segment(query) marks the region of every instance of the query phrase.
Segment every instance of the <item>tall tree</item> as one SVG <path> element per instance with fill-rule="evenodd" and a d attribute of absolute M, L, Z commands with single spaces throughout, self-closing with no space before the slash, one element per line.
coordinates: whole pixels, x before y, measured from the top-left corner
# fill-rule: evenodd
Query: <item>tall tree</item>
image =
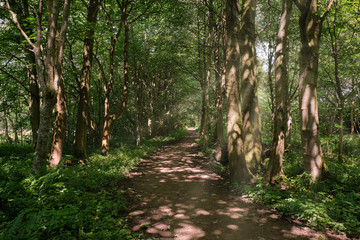
<path fill-rule="evenodd" d="M 318 67 L 320 41 L 323 22 L 331 7 L 334 1 L 335 0 L 331 0 L 325 11 L 322 15 L 319 13 L 317 0 L 294 0 L 294 2 L 300 11 L 299 24 L 301 42 L 300 59 L 299 96 L 299 106 L 301 113 L 301 131 L 302 153 L 305 170 L 312 175 L 313 180 L 316 180 L 320 178 L 325 170 L 325 163 L 322 154 L 320 140 L 318 110 L 317 89 Z"/>
<path fill-rule="evenodd" d="M 209 141 L 210 117 L 210 89 L 211 67 L 212 59 L 213 25 L 214 18 L 213 5 L 213 1 L 209 0 L 207 4 L 209 17 L 208 18 L 207 31 L 206 48 L 204 52 L 205 70 L 205 75 L 203 81 L 202 87 L 203 97 L 203 110 L 204 108 L 203 118 L 202 139 L 202 150 L 203 152 L 207 149 Z"/>
<path fill-rule="evenodd" d="M 240 26 L 240 8 L 238 0 L 225 0 L 225 7 L 226 29 L 226 68 L 227 90 L 227 106 L 228 110 L 227 115 L 227 129 L 228 151 L 228 156 L 230 168 L 230 174 L 232 181 L 240 183 L 241 181 L 249 179 L 249 174 L 246 169 L 246 165 L 243 153 L 242 126 L 242 120 L 240 98 L 239 87 L 240 71 L 239 73 L 240 57 L 240 42 L 239 38 Z"/>
<path fill-rule="evenodd" d="M 334 3 L 333 10 L 326 19 L 326 23 L 324 27 L 324 38 L 327 48 L 323 49 L 324 56 L 329 56 L 319 64 L 323 65 L 322 70 L 324 69 L 330 81 L 326 81 L 326 86 L 329 86 L 328 92 L 334 92 L 334 96 L 332 99 L 330 94 L 328 93 L 330 102 L 337 112 L 338 125 L 336 128 L 339 134 L 338 143 L 338 159 L 341 163 L 343 160 L 343 138 L 346 127 L 345 123 L 346 117 L 346 108 L 345 104 L 348 97 L 353 93 L 352 83 L 357 72 L 353 70 L 355 61 L 351 60 L 352 58 L 358 51 L 353 49 L 357 49 L 358 39 L 355 34 L 359 31 L 359 24 L 357 20 L 360 18 L 359 13 L 359 9 L 356 4 L 359 6 L 359 2 L 355 3 L 352 1 L 343 1 L 335 0 Z M 328 61 L 330 57 L 332 61 Z M 350 119 L 354 119 L 352 115 Z M 355 69 L 358 67 L 356 64 Z"/>
<path fill-rule="evenodd" d="M 81 75 L 79 85 L 79 94 L 77 114 L 76 130 L 73 148 L 73 155 L 77 158 L 82 159 L 86 158 L 87 154 L 86 148 L 87 144 L 87 127 L 89 123 L 88 115 L 89 103 L 89 97 L 91 74 L 93 55 L 94 36 L 95 32 L 95 27 L 97 20 L 97 16 L 100 5 L 101 0 L 90 0 L 90 1 L 87 7 L 87 27 L 85 35 L 83 53 L 83 61 Z"/>
<path fill-rule="evenodd" d="M 224 134 L 223 113 L 224 103 L 226 92 L 226 81 L 225 56 L 224 52 L 226 52 L 225 45 L 225 32 L 224 28 L 225 22 L 223 16 L 223 12 L 221 12 L 218 18 L 214 18 L 212 21 L 214 32 L 214 63 L 215 81 L 216 87 L 215 94 L 216 92 L 215 105 L 216 110 L 215 121 L 215 132 L 214 132 L 216 144 L 217 142 L 215 159 L 223 163 L 227 163 L 227 148 Z M 213 15 L 216 16 L 215 7 L 212 7 Z M 221 10 L 223 7 L 221 3 Z"/>
<path fill-rule="evenodd" d="M 30 123 L 32 132 L 33 146 L 35 152 L 36 146 L 39 126 L 40 120 L 40 94 L 37 78 L 36 68 L 34 54 L 28 50 L 29 46 L 23 46 L 27 64 L 27 76 L 29 83 L 29 88 L 27 88 L 29 95 L 29 109 Z M 12 10 L 17 14 L 19 23 L 22 28 L 27 35 L 30 36 L 35 33 L 31 23 L 27 20 L 32 18 L 31 11 L 31 7 L 28 0 L 21 1 L 20 4 L 13 0 L 8 1 L 12 7 Z M 21 36 L 18 43 L 19 45 L 24 39 L 24 37 L 20 35 Z"/>
<path fill-rule="evenodd" d="M 49 162 L 51 167 L 56 167 L 61 160 L 62 156 L 65 137 L 66 129 L 66 117 L 67 119 L 66 110 L 66 105 L 65 90 L 63 72 L 63 60 L 65 44 L 66 34 L 68 27 L 68 21 L 70 12 L 70 8 L 71 0 L 65 0 L 64 4 L 63 19 L 63 23 L 59 33 L 57 33 L 58 37 L 57 39 L 56 46 L 57 55 L 55 61 L 55 80 L 57 83 L 58 92 L 57 90 L 56 114 L 56 117 L 54 131 L 53 140 Z"/>
<path fill-rule="evenodd" d="M 240 92 L 243 123 L 243 129 L 242 134 L 244 149 L 243 148 L 247 173 L 244 178 L 250 181 L 255 180 L 261 161 L 262 144 L 261 143 L 261 130 L 260 113 L 257 89 L 257 71 L 255 45 L 256 36 L 255 23 L 257 0 L 243 0 L 241 8 L 240 46 L 240 50 L 241 62 L 240 69 L 241 87 Z"/>
<path fill-rule="evenodd" d="M 11 15 L 13 22 L 31 47 L 31 50 L 34 54 L 38 79 L 43 98 L 43 102 L 41 108 L 40 123 L 36 148 L 36 154 L 33 163 L 33 171 L 38 172 L 45 164 L 49 150 L 50 133 L 52 125 L 52 113 L 56 100 L 58 89 L 58 79 L 60 78 L 59 74 L 56 70 L 56 64 L 59 54 L 56 48 L 56 35 L 58 27 L 58 21 L 60 10 L 62 5 L 60 0 L 55 0 L 51 1 L 47 1 L 48 19 L 48 28 L 46 48 L 46 54 L 42 55 L 42 54 L 44 48 L 41 41 L 43 37 L 42 32 L 43 1 L 39 1 L 38 9 L 36 11 L 37 18 L 36 37 L 35 44 L 30 38 L 23 29 L 20 24 L 16 15 L 12 10 L 8 0 L 6 4 L 8 10 Z M 63 25 L 67 23 L 67 19 L 63 19 Z M 66 29 L 63 33 L 66 34 Z"/>
<path fill-rule="evenodd" d="M 111 129 L 111 125 L 122 113 L 125 109 L 128 101 L 129 73 L 128 69 L 129 65 L 129 24 L 128 20 L 129 12 L 131 12 L 133 6 L 133 2 L 128 0 L 123 1 L 118 3 L 120 9 L 122 13 L 120 25 L 117 32 L 116 36 L 111 38 L 110 54 L 109 55 L 110 59 L 109 62 L 110 69 L 109 74 L 109 78 L 104 87 L 105 91 L 105 117 L 103 131 L 101 150 L 101 155 L 107 155 L 109 151 L 109 144 Z M 117 109 L 116 113 L 112 114 L 110 112 L 110 99 L 112 88 L 114 84 L 114 56 L 116 44 L 121 32 L 122 24 L 124 27 L 124 52 L 124 83 L 123 87 L 122 100 L 120 104 Z"/>
<path fill-rule="evenodd" d="M 280 22 L 277 39 L 275 54 L 275 103 L 274 126 L 273 139 L 270 159 L 267 172 L 269 182 L 273 184 L 277 176 L 283 173 L 282 165 L 285 148 L 285 143 L 287 128 L 287 119 L 288 113 L 287 113 L 289 101 L 288 98 L 288 59 L 289 55 L 288 44 L 288 31 L 292 8 L 292 0 L 283 0 L 282 12 Z"/>

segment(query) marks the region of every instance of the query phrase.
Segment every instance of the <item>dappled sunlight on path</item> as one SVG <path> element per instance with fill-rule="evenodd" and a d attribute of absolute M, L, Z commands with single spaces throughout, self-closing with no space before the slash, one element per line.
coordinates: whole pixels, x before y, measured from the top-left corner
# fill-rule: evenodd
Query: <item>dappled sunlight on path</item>
<path fill-rule="evenodd" d="M 132 230 L 142 232 L 152 239 L 174 239 L 179 240 L 202 239 L 222 239 L 226 240 L 239 239 L 257 240 L 266 239 L 346 239 L 345 237 L 333 235 L 326 233 L 315 232 L 304 225 L 286 220 L 279 217 L 274 210 L 262 208 L 250 203 L 239 196 L 232 194 L 225 181 L 218 175 L 210 171 L 207 166 L 209 159 L 197 155 L 198 147 L 194 142 L 197 136 L 195 130 L 189 130 L 189 135 L 176 144 L 162 147 L 153 156 L 145 158 L 138 166 L 133 169 L 124 183 L 126 185 L 130 208 L 131 226 Z"/>

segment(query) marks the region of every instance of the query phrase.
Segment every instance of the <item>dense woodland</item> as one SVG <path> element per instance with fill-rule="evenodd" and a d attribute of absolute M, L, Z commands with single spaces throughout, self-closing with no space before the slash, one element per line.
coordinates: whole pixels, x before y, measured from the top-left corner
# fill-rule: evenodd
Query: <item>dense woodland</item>
<path fill-rule="evenodd" d="M 134 239 L 115 211 L 125 210 L 122 195 L 115 200 L 112 188 L 121 174 L 138 162 L 141 156 L 149 154 L 162 144 L 183 134 L 186 127 L 195 125 L 200 133 L 199 143 L 201 152 L 220 163 L 215 170 L 229 177 L 241 194 L 276 208 L 281 214 L 311 222 L 312 226 L 321 229 L 329 228 L 346 233 L 350 237 L 358 237 L 360 226 L 360 9 L 359 0 L 224 0 L 81 0 L 6 0 L 0 2 L 0 142 L 0 238 L 8 239 L 40 239 L 71 236 L 77 239 L 114 239 L 115 234 L 123 239 Z M 99 205 L 106 205 L 97 215 L 103 223 L 86 220 L 94 217 L 89 209 L 97 209 Z M 73 213 L 83 212 L 79 219 L 71 219 Z M 90 200 L 86 203 L 82 202 L 83 196 Z"/>

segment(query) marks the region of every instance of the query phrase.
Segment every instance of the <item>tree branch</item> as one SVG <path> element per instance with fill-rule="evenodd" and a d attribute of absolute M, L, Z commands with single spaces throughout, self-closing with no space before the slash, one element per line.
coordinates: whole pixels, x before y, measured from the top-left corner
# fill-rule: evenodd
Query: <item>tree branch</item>
<path fill-rule="evenodd" d="M 152 6 L 155 1 L 156 0 L 153 0 L 153 1 L 149 3 L 149 4 L 144 11 L 145 12 L 143 12 L 140 14 L 134 19 L 130 22 L 129 23 L 130 26 L 133 22 L 137 21 L 140 17 L 141 17 L 146 14 L 147 10 Z M 131 11 L 130 9 L 129 13 Z"/>
<path fill-rule="evenodd" d="M 258 30 L 256 34 L 256 36 L 258 36 L 270 26 L 271 26 L 271 22 L 268 22 L 266 26 L 261 29 Z"/>
<path fill-rule="evenodd" d="M 301 12 L 304 10 L 304 6 L 301 4 L 300 3 L 298 0 L 293 0 L 294 3 Z"/>
<path fill-rule="evenodd" d="M 325 21 L 324 20 L 328 14 L 334 2 L 334 0 L 331 0 L 328 6 L 327 7 L 326 11 L 324 13 L 321 18 L 321 21 Z"/>
<path fill-rule="evenodd" d="M 17 18 L 17 14 L 12 11 L 8 0 L 5 0 L 7 9 L 11 16 L 13 24 L 15 25 L 20 32 L 21 34 L 25 39 L 31 47 L 35 49 L 36 47 L 32 41 L 31 41 L 29 37 L 22 28 Z"/>
<path fill-rule="evenodd" d="M 4 69 L 1 67 L 0 66 L 0 71 L 2 72 L 12 79 L 19 84 L 28 92 L 30 91 L 28 87 L 22 82 L 17 78 L 15 76 L 8 72 Z"/>

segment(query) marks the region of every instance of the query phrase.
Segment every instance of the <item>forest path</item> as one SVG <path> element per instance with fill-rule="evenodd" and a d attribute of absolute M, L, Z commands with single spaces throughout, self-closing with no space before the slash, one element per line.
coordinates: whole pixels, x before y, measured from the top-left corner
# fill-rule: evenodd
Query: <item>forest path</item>
<path fill-rule="evenodd" d="M 189 128 L 188 135 L 175 144 L 164 146 L 151 156 L 146 158 L 130 172 L 125 182 L 127 189 L 128 204 L 130 208 L 129 216 L 131 216 L 130 226 L 133 231 L 141 231 L 146 235 L 146 239 L 163 239 L 188 240 L 192 239 L 255 240 L 282 239 L 347 239 L 343 236 L 334 235 L 314 231 L 302 224 L 288 221 L 279 217 L 274 210 L 270 210 L 251 203 L 239 196 L 232 194 L 226 182 L 218 175 L 209 170 L 209 159 L 198 155 L 198 146 L 194 141 L 198 136 L 195 130 Z"/>

